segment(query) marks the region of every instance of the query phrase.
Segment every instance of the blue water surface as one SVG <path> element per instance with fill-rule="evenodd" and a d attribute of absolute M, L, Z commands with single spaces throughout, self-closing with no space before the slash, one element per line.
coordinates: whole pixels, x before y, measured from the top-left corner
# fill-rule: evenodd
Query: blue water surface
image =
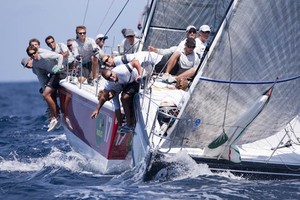
<path fill-rule="evenodd" d="M 47 119 L 44 114 L 47 107 L 39 92 L 39 84 L 34 82 L 20 83 L 0 83 L 0 192 L 0 199 L 12 200 L 21 199 L 27 200 L 42 199 L 46 200 L 51 199 L 299 199 L 300 193 L 300 180 L 261 181 L 247 180 L 227 173 L 219 174 L 213 174 L 206 165 L 197 164 L 183 153 L 176 156 L 177 161 L 181 162 L 168 177 L 159 176 L 151 182 L 143 182 L 141 173 L 139 169 L 129 170 L 119 175 L 102 174 L 97 168 L 97 163 L 89 160 L 73 150 L 69 144 L 62 127 L 52 132 L 47 133 Z"/>

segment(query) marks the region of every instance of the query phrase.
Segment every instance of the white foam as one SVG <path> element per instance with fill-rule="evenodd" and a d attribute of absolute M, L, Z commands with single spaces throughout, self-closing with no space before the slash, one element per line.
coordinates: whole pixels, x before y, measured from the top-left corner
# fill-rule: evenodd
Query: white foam
<path fill-rule="evenodd" d="M 1 158 L 0 165 L 0 171 L 7 171 L 12 172 L 16 171 L 21 172 L 26 172 L 39 171 L 46 167 L 59 168 L 63 168 L 69 170 L 73 172 L 88 173 L 95 173 L 95 171 L 88 171 L 91 169 L 96 169 L 96 167 L 91 165 L 91 162 L 85 158 L 80 154 L 73 151 L 67 152 L 63 152 L 56 147 L 52 147 L 51 152 L 47 156 L 43 157 L 35 158 L 30 158 L 26 159 L 18 157 L 17 153 L 13 153 L 12 159 L 7 159 Z"/>

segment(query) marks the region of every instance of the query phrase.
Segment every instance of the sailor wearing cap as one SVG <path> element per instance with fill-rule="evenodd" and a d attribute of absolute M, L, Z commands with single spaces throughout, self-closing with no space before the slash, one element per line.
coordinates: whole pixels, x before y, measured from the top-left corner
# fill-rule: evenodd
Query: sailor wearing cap
<path fill-rule="evenodd" d="M 187 70 L 191 68 L 196 67 L 200 64 L 200 60 L 199 56 L 194 50 L 196 47 L 196 42 L 194 38 L 187 38 L 185 44 L 185 46 L 183 50 L 176 50 L 171 56 L 167 65 L 166 72 L 167 76 L 169 74 L 178 75 Z"/>
<path fill-rule="evenodd" d="M 140 41 L 136 36 L 133 30 L 131 29 L 126 29 L 125 34 L 125 38 L 122 42 L 122 43 L 120 47 L 119 54 L 123 55 L 124 54 L 131 54 L 136 52 Z"/>
<path fill-rule="evenodd" d="M 185 46 L 186 40 L 188 38 L 192 38 L 196 39 L 197 33 L 196 27 L 192 25 L 189 25 L 186 29 L 186 38 L 180 42 L 177 48 L 177 50 L 183 50 Z"/>
<path fill-rule="evenodd" d="M 197 33 L 196 27 L 192 25 L 189 25 L 186 29 L 186 38 L 183 39 L 178 45 L 179 46 L 173 46 L 169 48 L 165 49 L 161 49 L 153 47 L 154 46 L 149 46 L 148 49 L 149 51 L 157 53 L 161 55 L 169 55 L 175 52 L 175 50 L 183 50 L 185 46 L 186 40 L 188 38 L 192 38 L 196 39 Z"/>
<path fill-rule="evenodd" d="M 98 34 L 96 37 L 95 41 L 97 45 L 98 45 L 100 49 L 99 50 L 99 54 L 101 57 L 105 54 L 103 50 L 103 47 L 105 43 L 105 40 L 108 39 L 108 36 L 102 34 Z"/>
<path fill-rule="evenodd" d="M 211 31 L 210 27 L 207 25 L 202 25 L 201 27 L 200 25 L 199 32 L 199 36 L 200 37 L 196 38 L 196 47 L 195 51 L 202 57 L 202 56 L 207 45 L 207 40 L 210 35 Z"/>

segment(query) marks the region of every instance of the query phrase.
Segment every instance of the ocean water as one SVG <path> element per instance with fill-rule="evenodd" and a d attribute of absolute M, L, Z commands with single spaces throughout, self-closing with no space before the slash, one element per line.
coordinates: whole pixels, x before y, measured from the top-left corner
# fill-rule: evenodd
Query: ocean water
<path fill-rule="evenodd" d="M 38 92 L 40 85 L 36 82 L 30 83 L 0 83 L 0 179 L 0 199 L 10 200 L 29 199 L 41 199 L 45 200 L 52 199 L 218 199 L 300 199 L 300 180 L 289 180 L 265 181 L 249 180 L 234 176 L 228 173 L 213 174 L 206 165 L 197 164 L 183 153 L 174 158 L 179 163 L 169 177 L 160 176 L 149 182 L 143 182 L 142 175 L 138 169 L 129 170 L 117 175 L 103 174 L 97 168 L 97 163 L 87 159 L 72 149 L 67 140 L 62 127 L 48 134 L 44 114 L 47 106 Z"/>

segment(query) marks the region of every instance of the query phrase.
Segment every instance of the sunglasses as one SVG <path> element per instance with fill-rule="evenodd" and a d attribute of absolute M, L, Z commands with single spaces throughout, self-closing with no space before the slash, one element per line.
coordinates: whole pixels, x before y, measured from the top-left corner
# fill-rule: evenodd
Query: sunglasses
<path fill-rule="evenodd" d="M 110 81 L 112 76 L 112 72 L 111 71 L 109 76 L 104 76 L 104 79 L 108 80 L 109 81 Z"/>
<path fill-rule="evenodd" d="M 196 47 L 194 46 L 186 46 L 189 48 L 194 49 Z"/>
<path fill-rule="evenodd" d="M 79 35 L 85 35 L 87 33 L 85 32 L 78 32 Z"/>
<path fill-rule="evenodd" d="M 97 44 L 101 44 L 100 43 L 105 41 L 101 38 L 100 40 L 99 38 Z"/>
<path fill-rule="evenodd" d="M 103 62 L 103 63 L 105 66 L 108 61 L 110 57 L 109 55 Z"/>
<path fill-rule="evenodd" d="M 191 30 L 187 33 L 196 33 L 196 31 L 195 30 Z"/>
<path fill-rule="evenodd" d="M 47 43 L 48 46 L 53 43 L 55 42 L 53 41 Z"/>
<path fill-rule="evenodd" d="M 31 53 L 28 53 L 28 57 L 29 55 L 30 57 L 34 55 L 35 54 L 37 53 L 35 52 Z"/>
<path fill-rule="evenodd" d="M 211 32 L 209 31 L 201 31 L 202 33 L 209 34 Z"/>
<path fill-rule="evenodd" d="M 68 45 L 66 46 L 68 47 L 72 47 L 72 44 Z"/>

